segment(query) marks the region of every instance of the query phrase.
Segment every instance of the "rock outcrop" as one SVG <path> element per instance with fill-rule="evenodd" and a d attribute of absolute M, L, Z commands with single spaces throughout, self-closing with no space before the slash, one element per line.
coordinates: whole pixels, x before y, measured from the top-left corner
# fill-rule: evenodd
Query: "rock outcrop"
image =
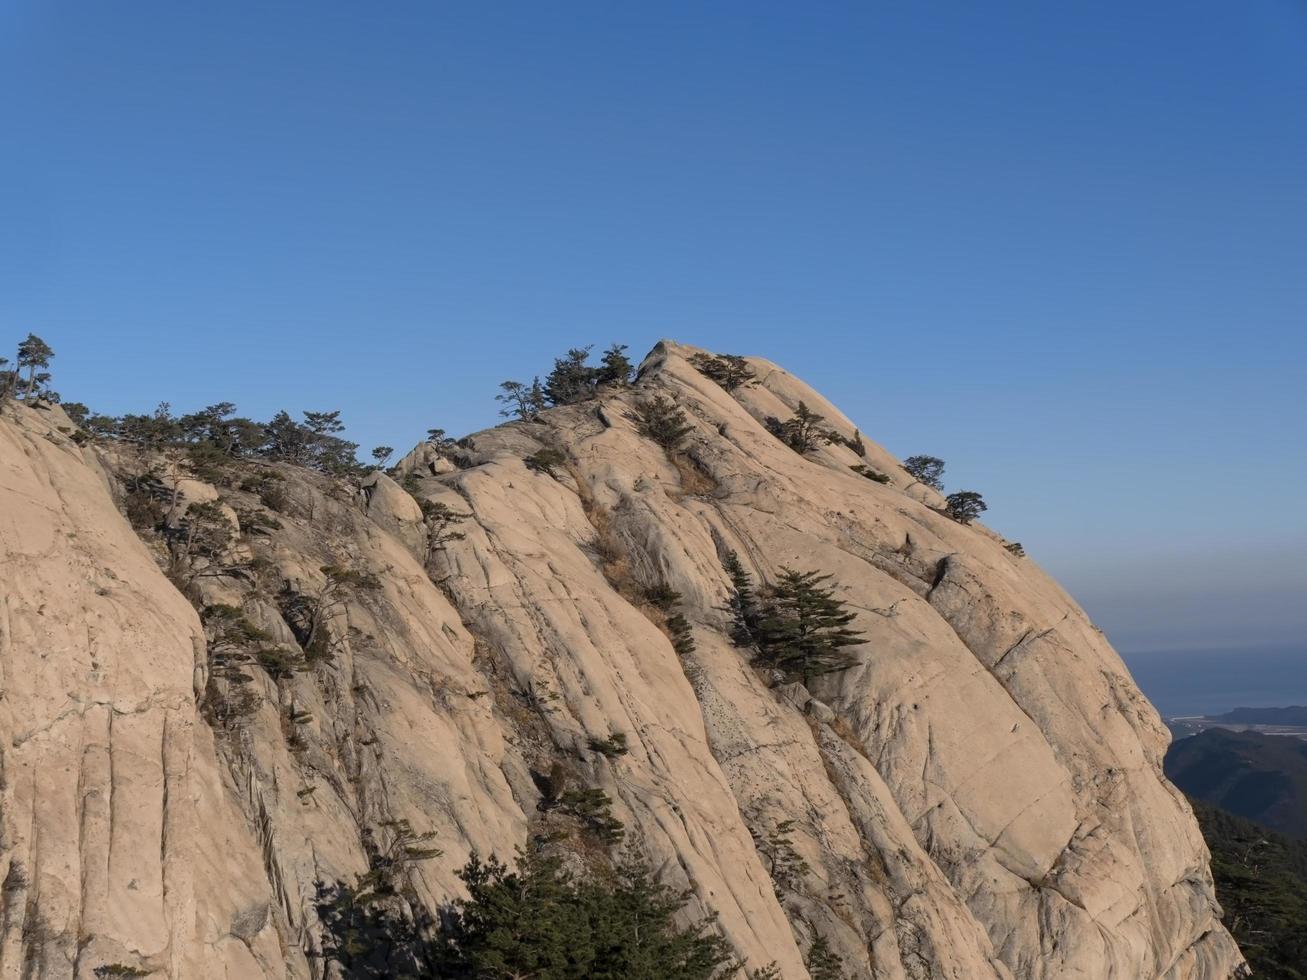
<path fill-rule="evenodd" d="M 473 851 L 508 856 L 531 835 L 567 819 L 552 807 L 564 786 L 603 790 L 630 846 L 645 854 L 663 879 L 689 890 L 751 968 L 775 962 L 785 978 L 806 978 L 804 950 L 821 935 L 856 978 L 1213 979 L 1237 976 L 1242 958 L 1219 922 L 1204 846 L 1186 802 L 1160 773 L 1168 734 L 1105 639 L 1060 587 L 988 529 L 949 520 L 939 497 L 878 446 L 829 443 L 801 456 L 775 437 L 764 421 L 792 416 L 801 400 L 851 443 L 854 423 L 775 364 L 751 358 L 757 382 L 726 392 L 689 363 L 695 350 L 664 341 L 645 361 L 634 386 L 477 434 L 453 461 L 426 445 L 356 489 L 295 467 L 254 464 L 216 488 L 176 461 L 120 444 L 76 444 L 57 413 L 10 406 L 0 420 L 0 857 L 4 876 L 0 976 L 87 977 L 112 964 L 171 977 L 318 977 L 326 970 L 318 908 L 335 883 L 352 881 L 400 827 L 433 834 L 442 854 L 408 869 L 414 903 L 432 912 L 462 889 L 455 873 Z M 851 669 L 789 686 L 753 667 L 729 638 L 727 553 L 764 584 L 783 566 L 831 573 L 866 638 Z M 240 610 L 274 646 L 303 655 L 292 669 L 255 661 L 239 686 L 214 679 L 215 637 L 196 613 L 223 604 Z M 694 430 L 671 454 L 637 432 L 630 410 L 656 393 L 676 401 Z M 153 524 L 185 531 L 189 504 L 208 500 L 230 528 L 179 566 Z M 668 610 L 645 596 L 670 587 L 689 631 L 669 629 Z M 552 475 L 524 461 L 545 448 L 562 455 Z M 593 747 L 616 732 L 627 738 L 624 755 Z"/>

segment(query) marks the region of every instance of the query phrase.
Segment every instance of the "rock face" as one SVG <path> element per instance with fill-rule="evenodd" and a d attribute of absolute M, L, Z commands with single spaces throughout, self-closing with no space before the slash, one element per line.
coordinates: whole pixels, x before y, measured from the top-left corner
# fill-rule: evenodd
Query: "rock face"
<path fill-rule="evenodd" d="M 1218 919 L 1205 848 L 1184 799 L 1160 774 L 1168 734 L 1104 638 L 1058 586 L 981 525 L 961 526 L 883 450 L 867 441 L 863 457 L 836 443 L 801 456 L 767 431 L 766 417 L 789 418 L 802 400 L 845 438 L 855 426 L 804 384 L 768 362 L 750 359 L 757 381 L 727 393 L 689 363 L 696 350 L 664 342 L 645 360 L 634 387 L 475 435 L 454 466 L 424 445 L 399 464 L 400 483 L 379 475 L 357 490 L 301 469 L 255 464 L 214 492 L 175 462 L 119 445 L 75 446 L 52 413 L 11 406 L 0 420 L 0 853 L 4 872 L 0 976 L 88 977 L 115 963 L 169 977 L 316 977 L 324 974 L 321 889 L 354 879 L 405 820 L 444 851 L 410 868 L 413 901 L 432 912 L 462 888 L 455 873 L 473 850 L 508 856 L 531 835 L 568 819 L 549 807 L 564 787 L 603 789 L 630 845 L 708 911 L 751 969 L 775 962 L 785 978 L 806 978 L 804 950 L 821 935 L 858 978 L 1229 978 L 1243 961 Z M 734 550 L 756 582 L 771 582 L 780 566 L 831 572 L 866 639 L 851 670 L 787 686 L 753 668 L 728 636 L 726 555 Z M 301 670 L 248 667 L 253 706 L 233 722 L 219 714 L 224 686 L 212 679 L 216 641 L 195 610 L 234 605 L 284 649 L 309 651 Z M 164 575 L 166 549 L 119 514 L 184 510 L 215 496 L 234 536 Z M 673 398 L 694 426 L 682 450 L 670 454 L 639 434 L 628 413 L 655 393 Z M 678 592 L 694 647 L 670 639 L 666 611 L 644 600 L 645 590 L 665 585 Z M 545 447 L 563 455 L 552 476 L 523 462 Z M 598 752 L 592 742 L 624 733 L 626 754 Z M 367 588 L 340 585 L 330 567 L 369 577 Z M 889 478 L 881 484 L 850 469 L 857 464 Z"/>

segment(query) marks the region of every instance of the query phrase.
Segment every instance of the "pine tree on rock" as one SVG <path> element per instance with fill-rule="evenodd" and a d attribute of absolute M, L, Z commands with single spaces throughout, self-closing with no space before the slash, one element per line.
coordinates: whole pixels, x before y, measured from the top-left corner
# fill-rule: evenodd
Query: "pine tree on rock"
<path fill-rule="evenodd" d="M 835 434 L 821 427 L 825 417 L 813 411 L 801 400 L 795 415 L 787 421 L 781 423 L 780 430 L 783 440 L 796 452 L 802 455 L 814 451 L 822 441 L 829 443 L 838 438 Z"/>
<path fill-rule="evenodd" d="M 657 395 L 652 398 L 638 402 L 628 417 L 635 423 L 640 434 L 650 439 L 669 452 L 678 449 L 688 435 L 694 431 L 684 412 L 665 396 Z"/>
<path fill-rule="evenodd" d="M 520 854 L 514 871 L 493 857 L 484 861 L 474 855 L 460 873 L 469 897 L 453 901 L 430 956 L 435 976 L 454 978 L 529 977 L 539 980 L 705 980 L 725 976 L 734 963 L 728 943 L 714 931 L 711 917 L 682 926 L 676 921 L 690 897 L 657 882 L 646 864 L 634 859 L 623 860 L 610 872 L 577 879 L 564 870 L 559 858 L 534 849 Z"/>
<path fill-rule="evenodd" d="M 614 344 L 605 351 L 601 360 L 601 366 L 598 370 L 597 379 L 598 384 L 628 384 L 634 372 L 634 367 L 625 353 L 628 345 L 620 344 Z"/>
<path fill-rule="evenodd" d="M 744 358 L 738 355 L 725 354 L 721 355 L 697 354 L 690 359 L 693 366 L 702 374 L 729 392 L 751 382 L 755 379 L 754 373 Z"/>
<path fill-rule="evenodd" d="M 494 397 L 496 401 L 503 403 L 505 407 L 499 411 L 502 417 L 528 421 L 535 419 L 547 406 L 544 390 L 539 378 L 535 377 L 530 385 L 511 380 L 500 383 L 501 393 Z"/>
<path fill-rule="evenodd" d="M 913 478 L 941 493 L 944 485 L 942 479 L 946 463 L 940 458 L 928 455 L 915 455 L 903 460 L 903 467 Z"/>
<path fill-rule="evenodd" d="M 946 503 L 949 516 L 961 524 L 969 524 L 987 510 L 987 506 L 984 501 L 982 495 L 974 491 L 960 491 L 949 495 L 946 499 Z"/>
<path fill-rule="evenodd" d="M 26 383 L 23 387 L 23 399 L 31 401 L 38 388 L 37 376 L 40 369 L 47 368 L 54 355 L 53 349 L 37 335 L 31 333 L 18 345 L 16 364 L 11 389 L 7 389 L 6 394 L 11 390 L 16 391 L 21 382 L 21 374 L 24 368 L 28 373 Z"/>
<path fill-rule="evenodd" d="M 809 949 L 806 963 L 811 980 L 846 980 L 843 961 L 840 957 L 831 950 L 824 937 L 818 936 L 813 942 Z"/>
<path fill-rule="evenodd" d="M 569 349 L 565 358 L 556 359 L 554 368 L 546 378 L 543 387 L 543 392 L 550 405 L 555 406 L 576 404 L 595 396 L 597 370 L 586 365 L 591 347 Z"/>
<path fill-rule="evenodd" d="M 730 632 L 731 641 L 738 647 L 756 648 L 760 611 L 752 579 L 744 568 L 736 552 L 730 551 L 722 563 L 732 584 L 732 591 L 724 610 L 731 615 L 732 622 Z"/>
<path fill-rule="evenodd" d="M 825 583 L 834 576 L 813 571 L 803 572 L 783 567 L 775 585 L 769 589 L 764 599 L 757 627 L 757 654 L 753 660 L 756 664 L 782 671 L 788 680 L 800 680 L 807 685 L 814 677 L 852 667 L 857 660 L 845 649 L 864 643 L 864 634 L 849 627 L 857 618 Z"/>

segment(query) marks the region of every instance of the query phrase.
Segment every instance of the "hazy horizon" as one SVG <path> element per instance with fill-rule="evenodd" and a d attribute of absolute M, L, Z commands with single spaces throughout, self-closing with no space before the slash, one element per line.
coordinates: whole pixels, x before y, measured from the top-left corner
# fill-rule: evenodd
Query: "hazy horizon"
<path fill-rule="evenodd" d="M 196 8 L 160 3 L 79 7 L 21 0 L 0 7 L 0 118 L 13 143 L 0 159 L 0 347 L 34 330 L 55 347 L 55 389 L 102 412 L 143 411 L 166 399 L 179 411 L 230 399 L 246 414 L 341 408 L 352 440 L 406 449 L 434 425 L 462 433 L 496 423 L 496 384 L 543 373 L 568 346 L 625 342 L 638 357 L 660 337 L 773 359 L 815 387 L 893 454 L 943 456 L 947 485 L 984 493 L 987 523 L 1017 541 L 1075 596 L 1121 651 L 1298 645 L 1307 633 L 1307 523 L 1290 498 L 1307 480 L 1307 180 L 1307 8 L 1286 2 L 1243 7 L 1208 2 L 1081 10 L 1012 4 L 875 9 L 853 4 L 665 4 L 652 9 L 580 3 L 565 17 L 537 5 L 316 5 L 310 10 L 238 2 Z"/>

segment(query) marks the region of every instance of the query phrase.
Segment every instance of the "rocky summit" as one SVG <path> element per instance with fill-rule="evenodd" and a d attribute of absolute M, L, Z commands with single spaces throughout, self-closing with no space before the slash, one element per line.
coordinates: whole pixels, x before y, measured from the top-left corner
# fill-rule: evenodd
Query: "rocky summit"
<path fill-rule="evenodd" d="M 1106 640 L 1071 598 L 1012 543 L 957 512 L 806 384 L 761 358 L 718 360 L 692 347 L 660 342 L 631 381 L 456 441 L 432 437 L 389 469 L 346 479 L 282 461 L 240 460 L 214 465 L 150 442 L 89 438 L 57 406 L 9 402 L 0 418 L 0 871 L 4 880 L 0 978 L 388 976 L 351 967 L 338 932 L 340 896 L 371 887 L 379 909 L 420 931 L 468 894 L 468 858 L 547 850 L 578 878 L 638 854 L 656 879 L 689 898 L 677 915 L 725 938 L 743 976 L 813 976 L 863 978 L 1218 980 L 1243 974 L 1242 956 L 1220 922 L 1206 851 L 1188 804 L 1161 772 L 1169 734 Z M 823 616 L 823 647 L 768 606 L 789 584 Z"/>

